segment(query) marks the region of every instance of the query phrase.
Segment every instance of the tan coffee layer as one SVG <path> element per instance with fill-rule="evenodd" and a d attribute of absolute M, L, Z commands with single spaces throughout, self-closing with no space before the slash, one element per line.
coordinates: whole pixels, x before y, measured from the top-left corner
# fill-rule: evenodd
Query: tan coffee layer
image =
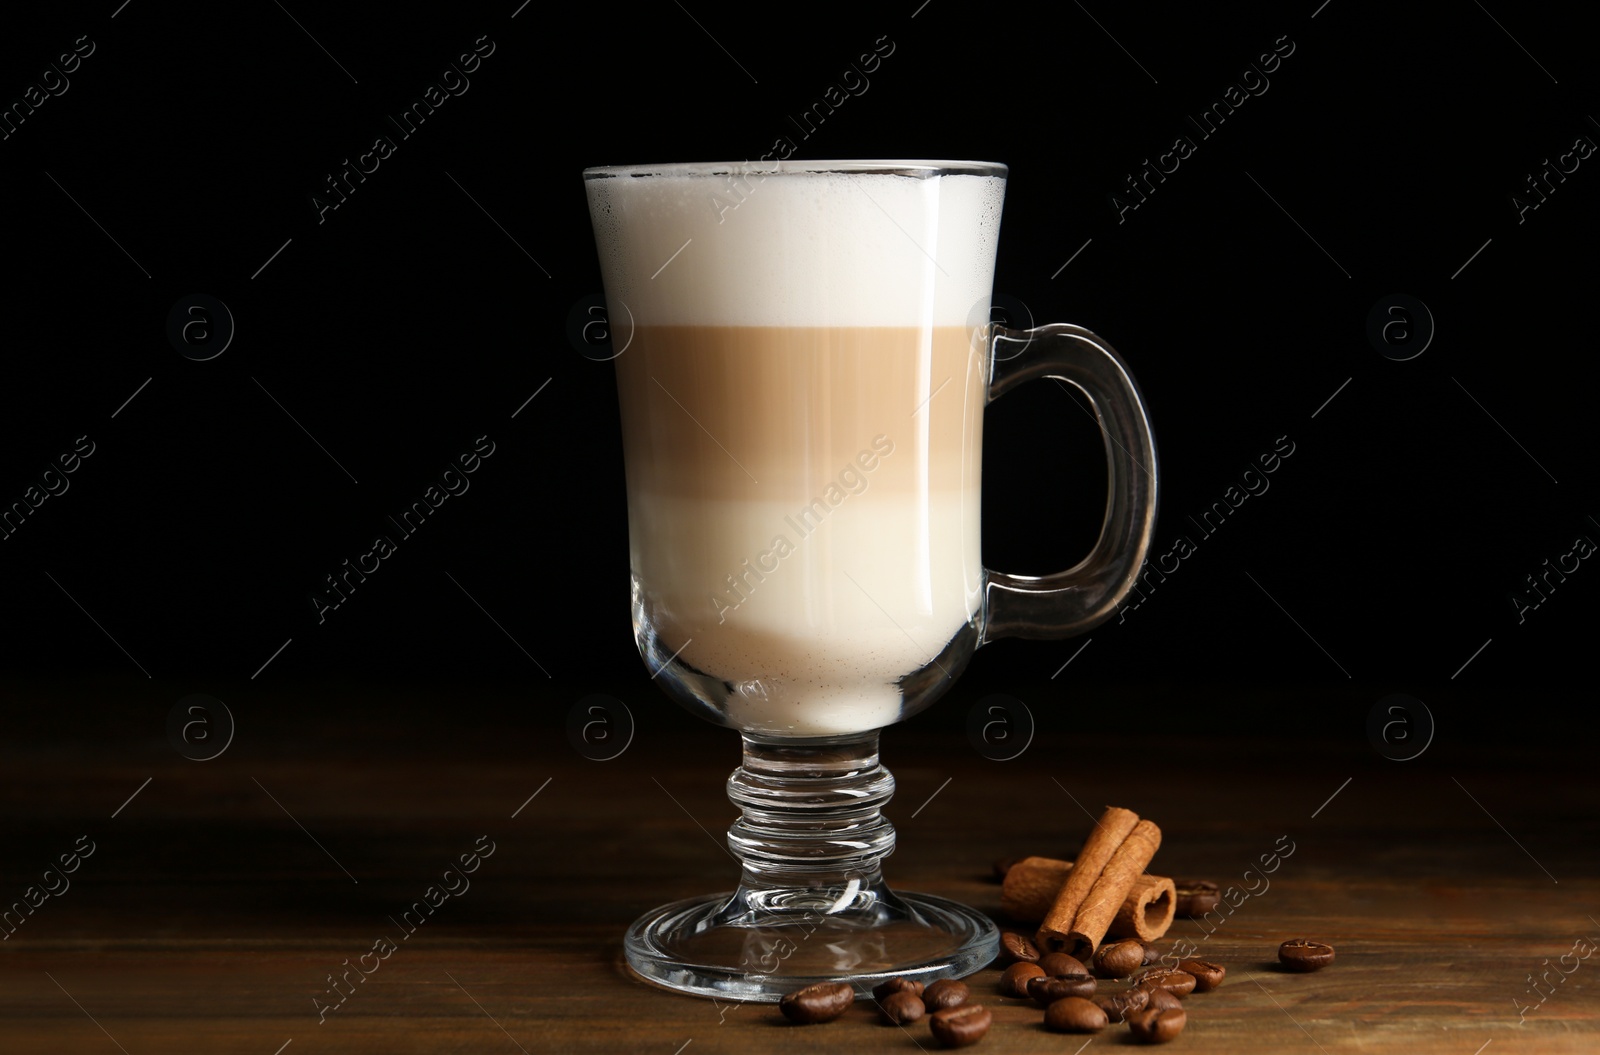
<path fill-rule="evenodd" d="M 765 501 L 798 507 L 825 496 L 830 487 L 848 492 L 863 487 L 877 494 L 925 495 L 934 491 L 977 490 L 981 453 L 981 415 L 985 391 L 984 364 L 963 327 L 784 328 L 638 325 L 616 363 L 630 490 L 672 497 Z"/>
<path fill-rule="evenodd" d="M 983 366 L 961 328 L 866 328 L 640 327 L 617 362 L 629 492 L 630 548 L 636 589 L 652 631 L 682 662 L 734 685 L 728 720 L 747 730 L 814 736 L 872 730 L 899 718 L 901 678 L 927 665 L 971 617 L 981 602 L 979 514 Z"/>

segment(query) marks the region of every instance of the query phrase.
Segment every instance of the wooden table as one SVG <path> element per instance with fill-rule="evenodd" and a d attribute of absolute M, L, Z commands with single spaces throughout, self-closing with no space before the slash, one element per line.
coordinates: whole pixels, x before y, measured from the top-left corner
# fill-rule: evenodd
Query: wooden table
<path fill-rule="evenodd" d="M 0 946 L 0 1052 L 499 1052 L 632 1051 L 674 1053 L 935 1050 L 926 1028 L 883 1028 L 863 1006 L 829 1026 L 789 1027 L 771 1006 L 722 1004 L 671 994 L 631 980 L 620 957 L 619 937 L 636 914 L 663 901 L 730 887 L 735 873 L 721 837 L 733 814 L 721 784 L 737 757 L 733 734 L 686 720 L 646 722 L 623 757 L 599 764 L 577 756 L 562 732 L 566 701 L 441 690 L 237 687 L 238 738 L 213 762 L 180 759 L 159 733 L 171 692 L 80 685 L 14 688 L 0 783 L 5 812 L 4 900 L 18 900 L 62 854 L 93 844 L 62 892 L 43 901 Z M 1040 735 L 1022 757 L 1002 764 L 979 757 L 952 723 L 929 718 L 886 733 L 883 752 L 900 785 L 889 811 L 901 838 L 888 870 L 892 882 L 999 912 L 991 860 L 1025 852 L 1070 855 L 1103 804 L 1125 805 L 1161 823 L 1166 836 L 1153 870 L 1232 883 L 1286 835 L 1293 855 L 1213 933 L 1181 919 L 1167 937 L 1189 939 L 1230 971 L 1219 991 L 1188 999 L 1189 1025 L 1174 1051 L 1219 1052 L 1579 1053 L 1600 1050 L 1600 957 L 1581 961 L 1542 1002 L 1529 983 L 1583 937 L 1600 943 L 1600 791 L 1581 743 L 1564 756 L 1444 742 L 1414 762 L 1390 763 L 1361 742 L 1259 740 L 1229 729 L 1225 695 L 1206 700 L 1194 735 Z M 1043 1033 L 1037 1009 L 997 995 L 993 968 L 969 980 L 996 1020 L 983 1051 L 1080 1053 L 1087 1039 Z M 396 921 L 474 847 L 484 852 L 469 881 L 408 937 Z M 1334 943 L 1338 963 L 1316 975 L 1282 974 L 1272 963 L 1278 942 L 1301 935 Z M 382 938 L 396 943 L 342 1000 L 328 988 Z M 1095 1037 L 1094 1048 L 1131 1042 L 1123 1026 Z"/>

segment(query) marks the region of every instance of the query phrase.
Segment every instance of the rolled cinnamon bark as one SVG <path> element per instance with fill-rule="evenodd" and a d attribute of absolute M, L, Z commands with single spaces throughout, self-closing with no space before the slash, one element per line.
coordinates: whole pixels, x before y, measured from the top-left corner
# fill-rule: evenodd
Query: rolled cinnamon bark
<path fill-rule="evenodd" d="M 1039 924 L 1044 919 L 1074 866 L 1074 862 L 1031 855 L 1017 862 L 1007 871 L 1002 886 L 1000 907 L 1007 916 L 1020 922 Z"/>
<path fill-rule="evenodd" d="M 1133 937 L 1144 943 L 1152 942 L 1165 934 L 1174 920 L 1176 905 L 1175 885 L 1172 879 L 1145 874 L 1138 877 L 1102 937 Z"/>
<path fill-rule="evenodd" d="M 1140 820 L 1112 856 L 1079 907 L 1061 949 L 1080 959 L 1093 954 L 1135 883 L 1159 848 L 1161 837 L 1159 828 L 1150 820 Z"/>
<path fill-rule="evenodd" d="M 1073 943 L 1069 936 L 1078 912 L 1113 856 L 1140 821 L 1136 813 L 1117 807 L 1108 807 L 1085 843 L 1036 935 L 1035 943 L 1041 952 L 1066 952 Z M 1133 875 L 1143 870 L 1142 863 Z M 1113 915 L 1117 906 L 1111 907 Z"/>
<path fill-rule="evenodd" d="M 1008 917 L 1022 923 L 1039 923 L 1049 911 L 1062 885 L 1073 868 L 1071 861 L 1035 856 L 1018 861 L 1007 872 L 1001 894 L 1001 908 Z M 1176 905 L 1173 879 L 1146 874 L 1138 877 L 1106 931 L 1107 936 L 1136 938 L 1143 942 L 1153 941 L 1164 935 L 1173 921 Z"/>

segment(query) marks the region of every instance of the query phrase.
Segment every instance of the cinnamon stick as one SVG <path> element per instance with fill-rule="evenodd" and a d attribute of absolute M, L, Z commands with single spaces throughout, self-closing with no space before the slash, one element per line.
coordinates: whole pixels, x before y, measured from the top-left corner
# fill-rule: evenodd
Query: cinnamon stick
<path fill-rule="evenodd" d="M 1134 884 L 1159 848 L 1161 837 L 1159 828 L 1150 820 L 1140 820 L 1113 854 L 1078 909 L 1065 939 L 1065 949 L 1051 951 L 1066 951 L 1080 959 L 1093 954 Z"/>
<path fill-rule="evenodd" d="M 1049 911 L 1062 885 L 1073 868 L 1073 862 L 1034 855 L 1017 862 L 1006 872 L 1001 895 L 1001 909 L 1008 917 L 1022 923 L 1039 923 Z M 1173 921 L 1176 906 L 1174 882 L 1169 878 L 1146 874 L 1138 877 L 1106 931 L 1107 936 L 1134 938 L 1147 943 L 1164 936 Z"/>
<path fill-rule="evenodd" d="M 1013 863 L 1003 879 L 1000 905 L 1003 912 L 1009 917 L 1020 922 L 1039 924 L 1044 919 L 1074 866 L 1074 862 L 1037 856 L 1031 856 Z"/>
<path fill-rule="evenodd" d="M 1174 919 L 1176 906 L 1175 884 L 1170 878 L 1156 877 L 1146 874 L 1138 877 L 1105 932 L 1104 936 L 1133 937 L 1147 944 L 1165 934 Z"/>
<path fill-rule="evenodd" d="M 1035 942 L 1041 952 L 1065 952 L 1073 942 L 1070 936 L 1077 913 L 1115 853 L 1140 821 L 1136 813 L 1117 807 L 1108 807 L 1085 843 L 1036 935 Z M 1134 875 L 1143 870 L 1142 863 Z"/>

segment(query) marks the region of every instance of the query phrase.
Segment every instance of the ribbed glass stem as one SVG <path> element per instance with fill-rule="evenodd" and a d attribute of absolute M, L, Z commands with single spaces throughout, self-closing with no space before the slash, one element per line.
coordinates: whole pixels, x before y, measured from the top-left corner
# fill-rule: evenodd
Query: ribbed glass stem
<path fill-rule="evenodd" d="M 770 923 L 783 919 L 856 918 L 867 924 L 902 917 L 904 910 L 883 885 L 880 862 L 894 850 L 895 829 L 880 811 L 894 794 L 894 778 L 879 762 L 877 732 L 844 743 L 814 744 L 772 744 L 744 738 L 743 764 L 728 779 L 728 796 L 743 812 L 729 830 L 728 845 L 743 865 L 740 889 L 723 914 L 723 922 Z"/>

